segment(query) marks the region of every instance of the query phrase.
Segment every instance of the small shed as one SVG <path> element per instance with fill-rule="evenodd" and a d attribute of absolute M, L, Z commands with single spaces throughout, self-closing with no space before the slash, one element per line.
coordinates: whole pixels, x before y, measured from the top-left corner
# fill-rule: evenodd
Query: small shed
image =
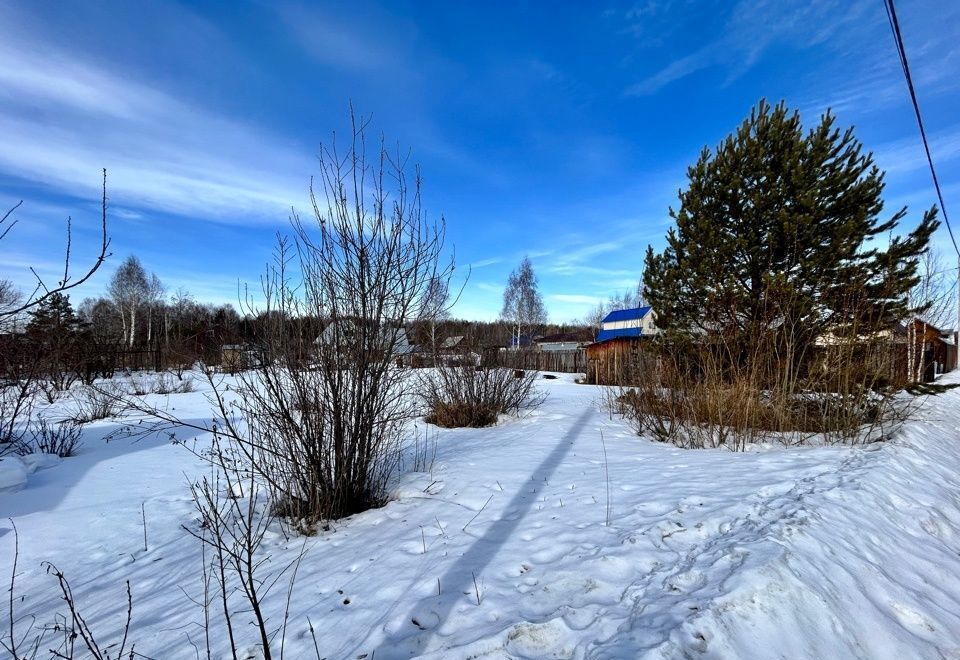
<path fill-rule="evenodd" d="M 264 353 L 261 348 L 251 344 L 224 344 L 221 348 L 221 365 L 222 369 L 228 372 L 233 373 L 261 366 L 264 362 Z"/>

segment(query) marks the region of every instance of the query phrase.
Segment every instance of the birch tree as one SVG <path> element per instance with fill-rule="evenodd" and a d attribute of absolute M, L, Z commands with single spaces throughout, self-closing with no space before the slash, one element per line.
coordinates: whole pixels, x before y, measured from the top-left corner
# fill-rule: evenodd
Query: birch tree
<path fill-rule="evenodd" d="M 437 339 L 436 332 L 438 324 L 449 317 L 449 283 L 447 278 L 433 277 L 427 285 L 421 308 L 420 320 L 427 323 L 430 334 L 430 342 L 434 367 L 437 362 Z"/>
<path fill-rule="evenodd" d="M 151 274 L 147 282 L 146 297 L 148 319 L 147 326 L 147 343 L 150 344 L 153 338 L 153 318 L 158 307 L 163 301 L 165 288 L 161 281 L 156 274 Z"/>
<path fill-rule="evenodd" d="M 526 255 L 517 269 L 511 272 L 504 294 L 501 318 L 511 324 L 515 347 L 519 348 L 523 334 L 538 326 L 545 324 L 547 320 L 547 314 L 538 287 L 538 281 L 531 262 Z"/>
<path fill-rule="evenodd" d="M 131 255 L 120 265 L 111 280 L 109 287 L 109 293 L 120 313 L 122 321 L 124 334 L 124 341 L 128 347 L 132 347 L 135 341 L 136 333 L 136 322 L 138 312 L 148 298 L 150 286 L 146 272 L 138 259 Z"/>

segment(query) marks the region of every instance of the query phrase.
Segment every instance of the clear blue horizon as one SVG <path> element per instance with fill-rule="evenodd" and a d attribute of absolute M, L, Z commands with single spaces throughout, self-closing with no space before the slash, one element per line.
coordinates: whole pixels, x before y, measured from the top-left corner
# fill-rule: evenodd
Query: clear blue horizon
<path fill-rule="evenodd" d="M 647 244 L 660 248 L 686 169 L 704 146 L 714 146 L 737 126 L 760 98 L 786 101 L 810 126 L 829 106 L 843 128 L 850 125 L 887 175 L 887 211 L 909 205 L 906 230 L 936 201 L 909 99 L 881 0 L 649 2 L 595 3 L 293 3 L 5 2 L 0 11 L 0 210 L 25 200 L 3 250 L 0 276 L 29 289 L 32 267 L 55 280 L 67 215 L 73 216 L 77 266 L 91 253 L 98 229 L 101 168 L 108 169 L 113 259 L 71 299 L 102 294 L 114 267 L 133 253 L 172 290 L 183 286 L 201 301 L 237 303 L 238 283 L 256 285 L 279 231 L 286 231 L 291 207 L 304 210 L 319 145 L 347 128 L 348 104 L 373 117 L 374 129 L 403 146 L 422 167 L 426 209 L 434 219 L 444 215 L 460 272 L 473 271 L 453 315 L 477 320 L 497 317 L 507 274 L 529 254 L 552 322 L 580 319 L 598 301 L 637 285 Z M 949 211 L 960 190 L 960 76 L 960 4 L 919 0 L 899 7 L 901 25 Z M 935 240 L 952 266 L 952 247 L 943 228 Z"/>

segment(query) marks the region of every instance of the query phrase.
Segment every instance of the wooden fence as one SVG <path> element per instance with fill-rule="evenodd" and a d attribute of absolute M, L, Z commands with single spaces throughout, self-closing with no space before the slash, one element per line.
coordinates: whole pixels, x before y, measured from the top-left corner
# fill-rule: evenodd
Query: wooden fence
<path fill-rule="evenodd" d="M 506 367 L 536 371 L 544 371 L 574 373 L 581 373 L 586 371 L 586 355 L 583 349 L 568 351 L 514 351 L 504 350 L 488 351 L 484 353 L 482 362 L 483 366 L 499 367 Z"/>

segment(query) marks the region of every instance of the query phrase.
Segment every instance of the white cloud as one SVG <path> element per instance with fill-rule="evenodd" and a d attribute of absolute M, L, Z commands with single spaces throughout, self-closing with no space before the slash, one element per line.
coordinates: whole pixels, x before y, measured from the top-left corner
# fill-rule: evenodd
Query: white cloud
<path fill-rule="evenodd" d="M 500 263 L 504 260 L 501 258 L 488 258 L 486 259 L 478 260 L 470 263 L 469 266 L 470 268 L 475 269 L 484 267 Z"/>
<path fill-rule="evenodd" d="M 905 173 L 928 168 L 928 164 L 918 130 L 914 130 L 913 135 L 881 145 L 874 150 L 875 160 L 880 168 L 891 173 Z M 944 131 L 940 131 L 929 136 L 930 148 L 936 166 L 953 160 L 960 156 L 960 124 Z"/>
<path fill-rule="evenodd" d="M 149 84 L 131 78 L 92 61 L 25 38 L 22 33 L 0 26 L 0 135 L 0 171 L 9 176 L 50 185 L 65 193 L 88 198 L 99 198 L 100 168 L 108 168 L 110 198 L 128 207 L 153 209 L 227 222 L 285 221 L 290 205 L 306 206 L 308 178 L 314 164 L 307 150 L 247 124 L 197 107 Z"/>
<path fill-rule="evenodd" d="M 549 300 L 580 305 L 595 305 L 603 302 L 603 298 L 593 296 L 578 294 L 552 294 L 548 296 Z"/>
<path fill-rule="evenodd" d="M 283 5 L 278 8 L 279 15 L 303 49 L 316 59 L 339 68 L 367 70 L 373 71 L 397 66 L 399 62 L 395 52 L 388 44 L 388 35 L 373 35 L 368 32 L 372 24 L 367 25 L 365 30 L 356 28 L 328 11 L 322 11 L 316 7 L 306 7 L 299 5 Z"/>
<path fill-rule="evenodd" d="M 717 27 L 719 37 L 676 59 L 651 75 L 627 88 L 624 93 L 629 96 L 639 96 L 653 94 L 670 84 L 697 72 L 714 67 L 723 67 L 726 71 L 725 83 L 729 83 L 748 71 L 773 44 L 789 44 L 803 49 L 823 42 L 863 20 L 871 3 L 861 0 L 854 1 L 822 0 L 741 0 L 733 6 L 726 23 Z"/>

